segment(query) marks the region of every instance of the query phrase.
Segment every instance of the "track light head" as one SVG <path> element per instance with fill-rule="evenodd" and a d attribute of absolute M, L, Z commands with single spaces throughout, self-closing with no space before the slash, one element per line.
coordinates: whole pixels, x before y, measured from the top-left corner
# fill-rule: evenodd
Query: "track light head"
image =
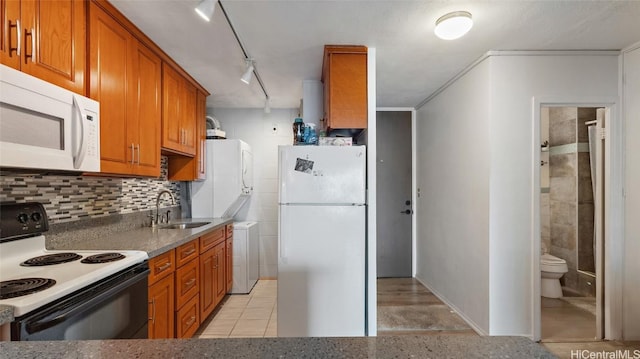
<path fill-rule="evenodd" d="M 246 84 L 250 84 L 250 83 L 254 69 L 254 63 L 252 59 L 246 59 L 245 61 L 247 66 L 246 70 L 242 76 L 240 80 Z"/>
<path fill-rule="evenodd" d="M 202 0 L 195 9 L 195 12 L 205 20 L 209 22 L 213 16 L 215 9 L 215 5 L 217 0 Z"/>

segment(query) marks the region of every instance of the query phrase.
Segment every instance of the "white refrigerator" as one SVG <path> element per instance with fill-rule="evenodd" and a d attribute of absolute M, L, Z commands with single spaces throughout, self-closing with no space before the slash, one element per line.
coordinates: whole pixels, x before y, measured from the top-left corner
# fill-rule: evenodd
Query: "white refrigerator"
<path fill-rule="evenodd" d="M 365 268 L 366 250 L 365 246 L 366 184 L 366 150 L 364 146 L 335 147 L 331 146 L 279 146 L 279 218 L 277 320 L 279 337 L 363 336 L 365 332 Z"/>

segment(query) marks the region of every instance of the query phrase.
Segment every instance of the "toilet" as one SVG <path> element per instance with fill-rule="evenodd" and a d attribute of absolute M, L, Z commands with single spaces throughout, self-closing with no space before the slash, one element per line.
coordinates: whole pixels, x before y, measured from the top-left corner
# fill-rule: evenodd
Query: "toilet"
<path fill-rule="evenodd" d="M 565 260 L 546 253 L 546 249 L 543 245 L 543 253 L 540 259 L 541 281 L 541 296 L 549 298 L 562 298 L 562 289 L 560 283 L 560 279 L 568 270 L 568 268 Z"/>

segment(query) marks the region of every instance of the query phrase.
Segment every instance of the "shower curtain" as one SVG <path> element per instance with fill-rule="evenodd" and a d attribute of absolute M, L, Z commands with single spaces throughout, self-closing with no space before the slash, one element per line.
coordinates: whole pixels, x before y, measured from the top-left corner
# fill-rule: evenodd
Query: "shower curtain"
<path fill-rule="evenodd" d="M 599 204 L 599 200 L 596 196 L 596 165 L 597 157 L 596 148 L 596 143 L 598 140 L 598 126 L 596 124 L 588 126 L 589 148 L 590 161 L 591 179 L 592 188 L 594 203 L 594 210 Z M 595 218 L 594 217 L 593 240 L 593 263 L 596 264 L 596 235 L 597 231 Z M 595 209 L 594 214 L 595 216 Z"/>

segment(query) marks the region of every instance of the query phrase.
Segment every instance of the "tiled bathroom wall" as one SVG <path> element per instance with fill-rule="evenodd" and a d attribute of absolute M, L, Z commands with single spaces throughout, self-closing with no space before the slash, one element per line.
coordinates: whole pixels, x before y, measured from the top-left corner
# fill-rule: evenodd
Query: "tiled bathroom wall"
<path fill-rule="evenodd" d="M 548 198 L 549 212 L 549 253 L 566 260 L 569 270 L 561 280 L 566 289 L 584 295 L 592 295 L 595 291 L 593 278 L 577 270 L 590 271 L 593 267 L 593 205 L 587 127 L 584 123 L 595 119 L 596 108 L 552 107 L 549 111 L 549 192 Z M 544 195 L 540 200 L 544 210 Z"/>
<path fill-rule="evenodd" d="M 181 183 L 168 181 L 167 174 L 168 158 L 163 156 L 161 166 L 161 175 L 158 179 L 150 178 L 124 178 L 74 175 L 57 173 L 53 174 L 41 171 L 32 171 L 12 169 L 1 169 L 0 174 L 0 201 L 9 203 L 40 202 L 45 206 L 50 223 L 54 224 L 77 221 L 83 219 L 103 217 L 116 214 L 125 214 L 148 210 L 155 208 L 155 200 L 159 190 L 166 189 L 171 190 L 179 205 Z M 162 205 L 170 205 L 169 197 L 164 195 Z"/>

